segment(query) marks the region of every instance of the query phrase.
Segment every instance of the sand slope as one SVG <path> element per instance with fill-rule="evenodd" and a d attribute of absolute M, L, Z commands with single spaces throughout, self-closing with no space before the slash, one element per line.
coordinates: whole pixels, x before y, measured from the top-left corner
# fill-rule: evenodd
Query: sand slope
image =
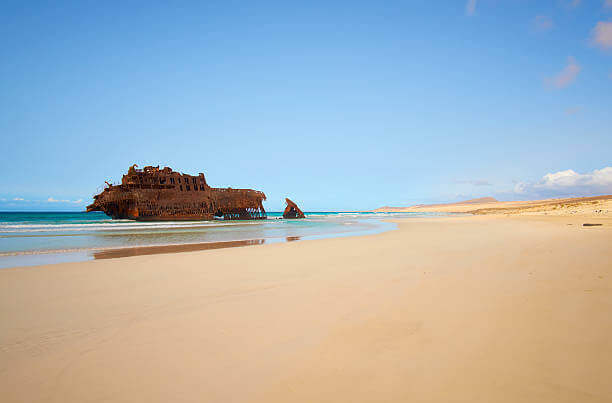
<path fill-rule="evenodd" d="M 612 217 L 612 195 L 574 198 L 500 202 L 492 198 L 475 199 L 457 203 L 425 205 L 418 205 L 407 207 L 383 207 L 373 211 L 379 212 L 438 212 L 457 213 L 490 214 L 533 215 L 547 215 L 593 217 Z"/>
<path fill-rule="evenodd" d="M 612 220 L 602 219 L 603 227 L 585 228 L 577 218 L 477 217 L 405 220 L 399 230 L 373 236 L 299 242 L 176 254 L 145 256 L 42 267 L 0 270 L 0 388 L 3 402 L 407 402 L 612 402 L 612 264 Z"/>

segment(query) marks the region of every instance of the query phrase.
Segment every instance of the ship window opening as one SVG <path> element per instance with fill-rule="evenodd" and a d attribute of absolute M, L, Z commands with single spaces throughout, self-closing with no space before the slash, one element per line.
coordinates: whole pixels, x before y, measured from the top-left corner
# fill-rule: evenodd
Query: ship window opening
<path fill-rule="evenodd" d="M 174 178 L 170 178 L 170 183 L 173 184 L 175 183 Z"/>
<path fill-rule="evenodd" d="M 196 178 L 194 178 L 196 177 L 192 178 L 192 181 L 195 185 L 196 181 Z"/>
<path fill-rule="evenodd" d="M 188 185 L 186 185 L 186 191 L 189 191 L 190 190 L 190 186 Z"/>
<path fill-rule="evenodd" d="M 180 191 L 183 191 L 183 188 L 181 184 L 180 187 Z"/>
<path fill-rule="evenodd" d="M 202 185 L 200 185 L 200 190 L 204 191 L 202 190 L 204 190 L 204 186 Z"/>

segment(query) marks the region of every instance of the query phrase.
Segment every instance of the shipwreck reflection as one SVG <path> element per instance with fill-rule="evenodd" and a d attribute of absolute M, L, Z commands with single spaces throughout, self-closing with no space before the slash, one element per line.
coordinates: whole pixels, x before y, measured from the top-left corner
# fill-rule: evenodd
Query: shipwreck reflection
<path fill-rule="evenodd" d="M 109 249 L 93 252 L 93 259 L 108 259 L 126 257 L 158 254 L 184 252 L 218 249 L 256 245 L 261 245 L 265 243 L 265 239 L 252 239 L 250 240 L 229 241 L 221 242 L 212 242 L 193 244 L 172 245 L 150 246 L 144 246 L 123 248 Z"/>

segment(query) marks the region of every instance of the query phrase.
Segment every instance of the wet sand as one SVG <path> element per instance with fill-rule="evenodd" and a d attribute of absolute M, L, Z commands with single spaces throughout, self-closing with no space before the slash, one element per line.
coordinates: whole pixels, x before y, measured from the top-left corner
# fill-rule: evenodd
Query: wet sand
<path fill-rule="evenodd" d="M 229 248 L 246 246 L 261 245 L 265 243 L 266 239 L 253 239 L 249 240 L 230 241 L 218 242 L 213 242 L 189 244 L 131 247 L 107 249 L 94 252 L 93 259 L 111 259 L 147 255 L 163 254 L 188 252 L 208 250 Z M 300 237 L 287 237 L 287 241 L 292 241 Z"/>
<path fill-rule="evenodd" d="M 398 230 L 376 235 L 142 256 L 0 270 L 0 388 L 3 402 L 323 402 L 452 402 L 612 402 L 612 247 L 612 220 L 608 218 L 475 216 L 400 220 Z M 603 226 L 584 227 L 583 223 L 599 223 Z"/>

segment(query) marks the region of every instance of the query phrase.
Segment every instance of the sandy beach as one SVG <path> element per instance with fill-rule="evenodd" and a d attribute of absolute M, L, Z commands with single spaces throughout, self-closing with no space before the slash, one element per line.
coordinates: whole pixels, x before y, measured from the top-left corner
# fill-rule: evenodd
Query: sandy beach
<path fill-rule="evenodd" d="M 0 403 L 612 403 L 612 0 L 500 1 L 464 0 L 459 1 L 269 2 L 198 1 L 182 2 L 1 2 L 1 41 L 0 194 Z"/>
<path fill-rule="evenodd" d="M 612 402 L 612 247 L 612 219 L 603 217 L 471 216 L 447 218 L 407 219 L 399 222 L 397 230 L 375 235 L 124 258 L 0 270 L 0 388 L 3 402 L 425 402 Z M 583 227 L 586 222 L 604 225 Z"/>

